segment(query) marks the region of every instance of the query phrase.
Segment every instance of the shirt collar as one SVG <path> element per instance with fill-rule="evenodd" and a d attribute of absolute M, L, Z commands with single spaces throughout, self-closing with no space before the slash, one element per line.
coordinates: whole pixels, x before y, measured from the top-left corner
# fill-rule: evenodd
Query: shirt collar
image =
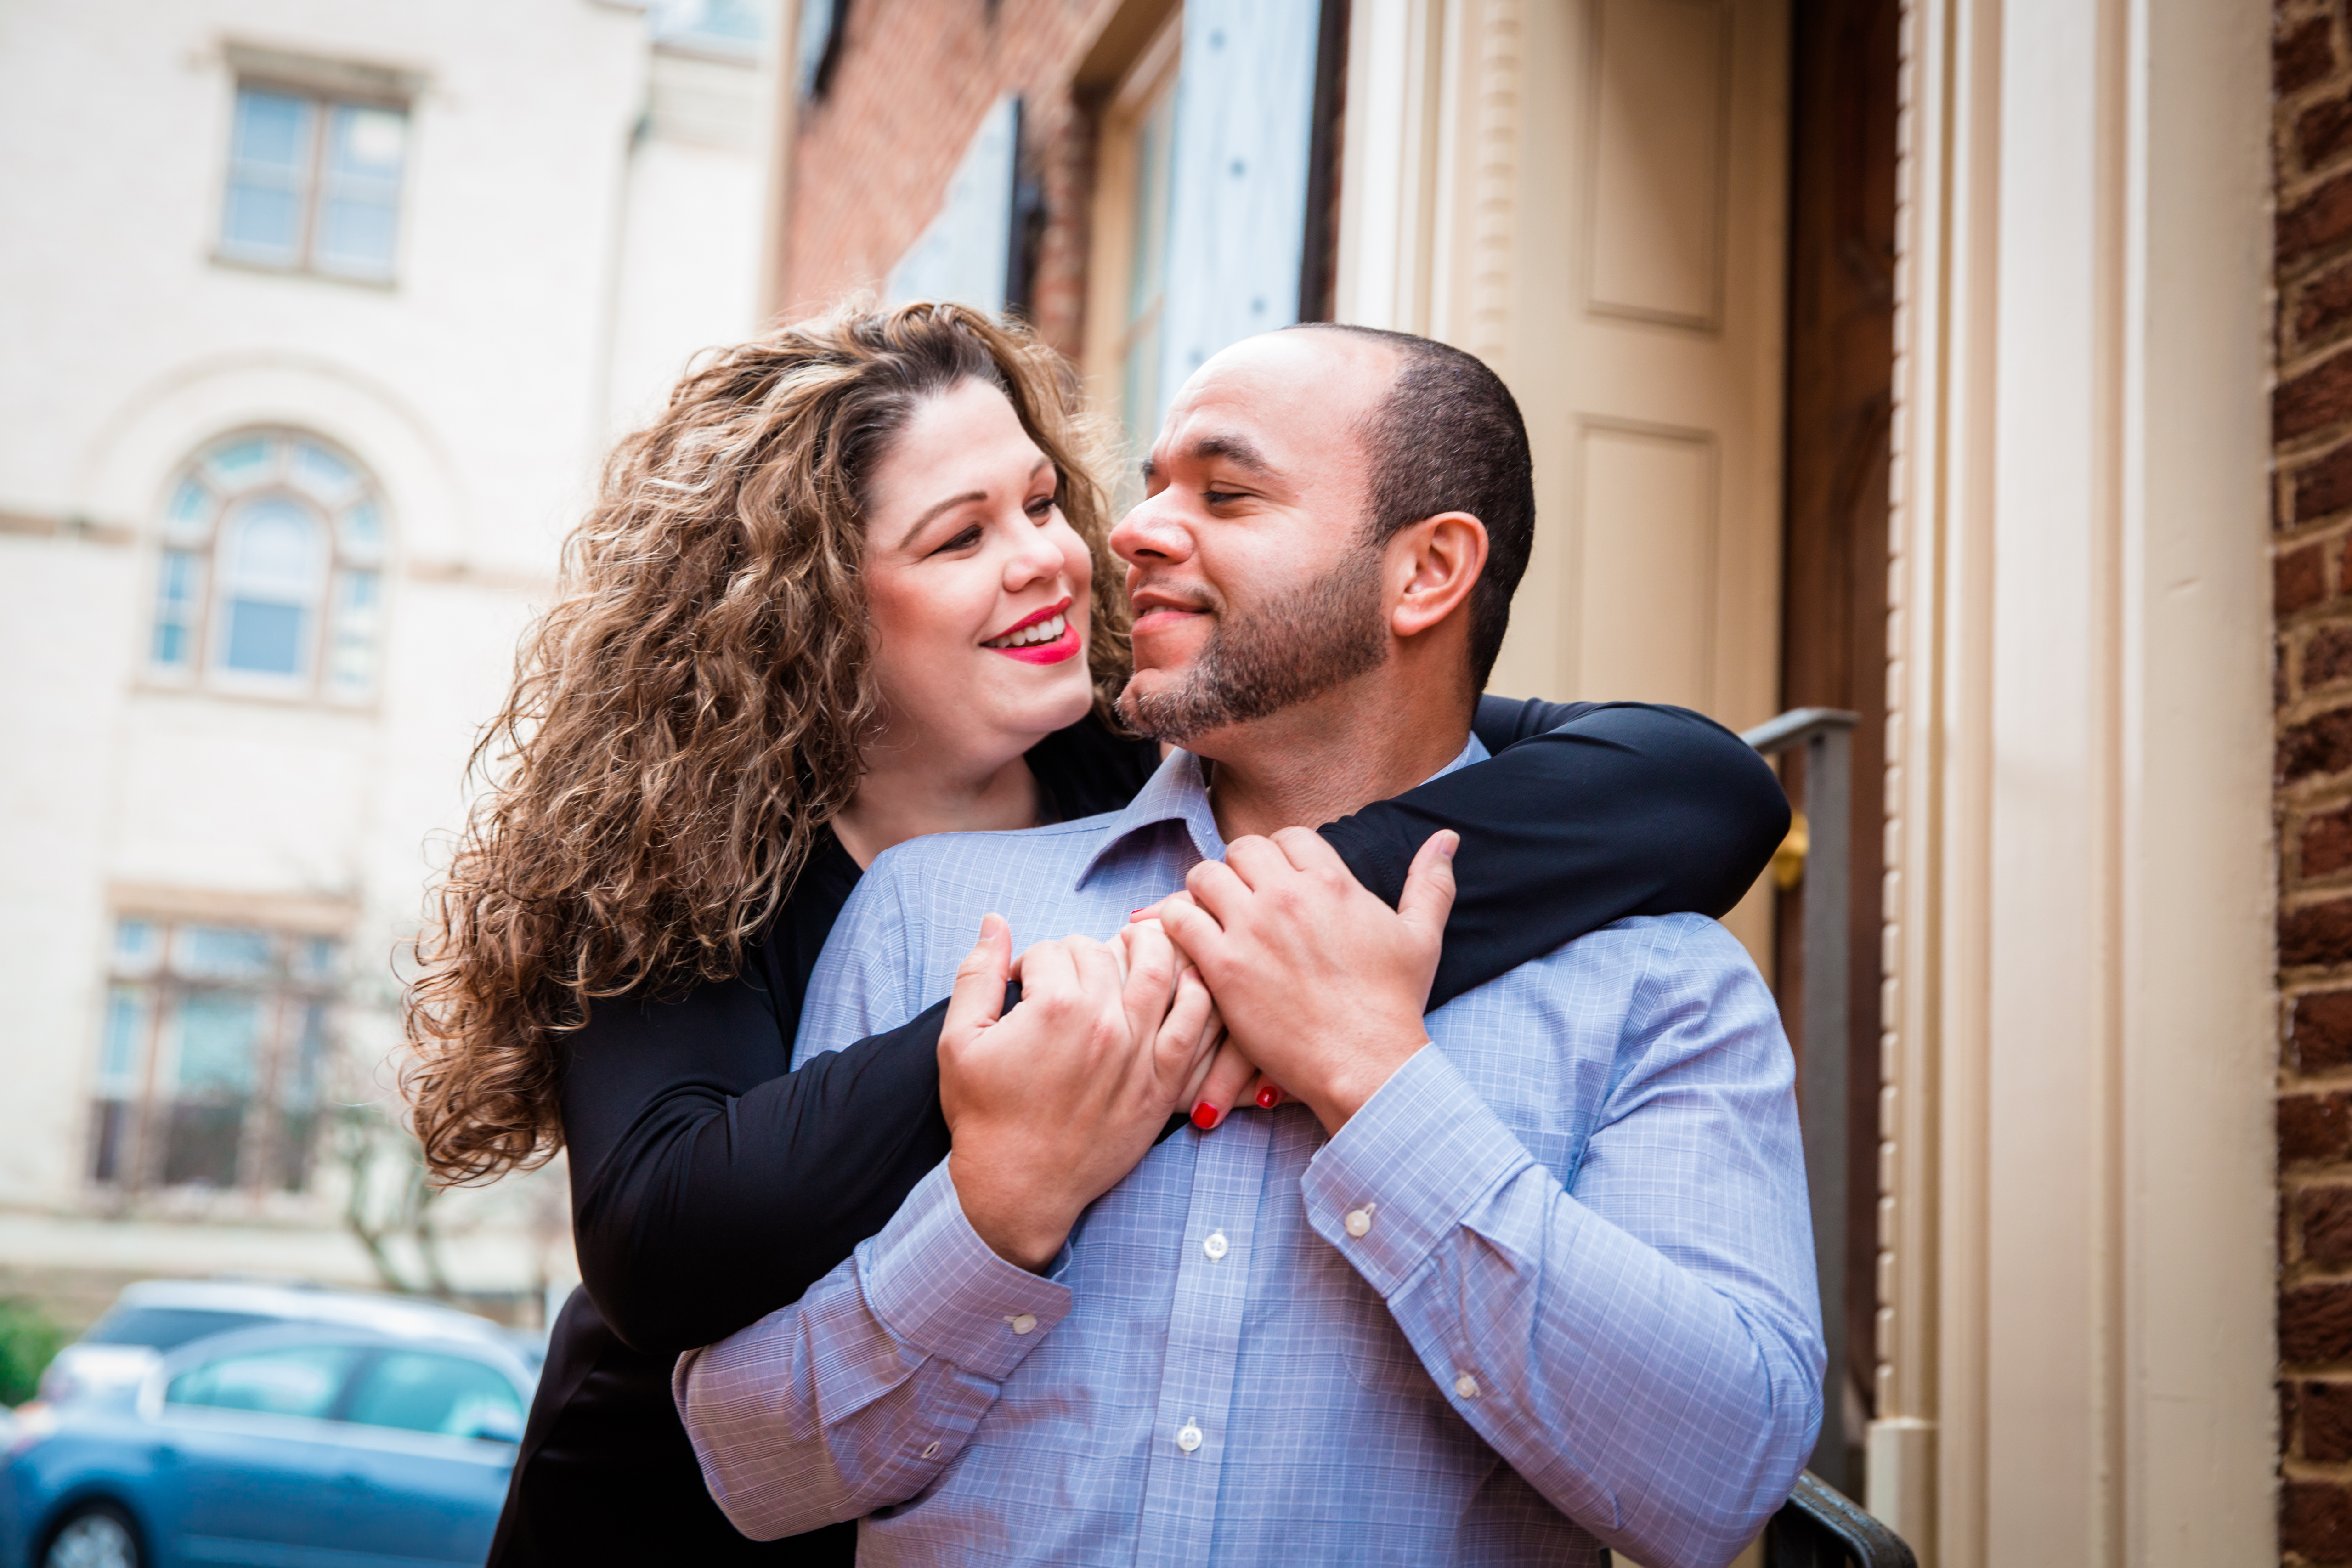
<path fill-rule="evenodd" d="M 1097 848 L 1082 865 L 1073 883 L 1073 890 L 1083 888 L 1101 865 L 1135 836 L 1171 821 L 1183 824 L 1202 860 L 1223 858 L 1225 847 L 1214 817 L 1198 756 L 1180 749 L 1172 751 L 1127 807 L 1110 818 Z M 1432 780 L 1488 758 L 1490 754 L 1474 732 L 1455 758 L 1431 776 Z"/>

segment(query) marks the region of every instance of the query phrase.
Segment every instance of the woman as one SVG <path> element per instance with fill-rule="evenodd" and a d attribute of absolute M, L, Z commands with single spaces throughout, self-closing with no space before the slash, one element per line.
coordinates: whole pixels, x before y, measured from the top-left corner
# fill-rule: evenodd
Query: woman
<path fill-rule="evenodd" d="M 481 1181 L 569 1150 L 583 1286 L 560 1317 L 491 1562 L 849 1562 L 847 1527 L 766 1545 L 738 1537 L 709 1501 L 667 1394 L 671 1361 L 790 1302 L 880 1226 L 949 1145 L 938 1104 L 939 1005 L 894 1031 L 787 1071 L 806 976 L 864 865 L 914 835 L 1059 820 L 1121 806 L 1159 763 L 1157 746 L 1119 734 L 1107 714 L 1126 677 L 1123 602 L 1091 434 L 1064 362 L 1024 333 L 957 306 L 843 312 L 747 343 L 690 373 L 658 421 L 615 452 L 598 503 L 569 543 L 564 596 L 526 642 L 511 699 L 486 740 L 506 770 L 478 811 L 439 897 L 410 1015 L 417 1127 L 438 1179 Z M 1432 1005 L 1627 913 L 1728 909 L 1786 830 L 1786 805 L 1768 770 L 1727 732 L 1677 710 L 1486 701 L 1477 727 L 1496 757 L 1324 829 L 1364 882 L 1394 901 L 1412 852 L 1437 826 L 1461 831 L 1459 895 Z M 1226 1056 L 1187 1136 L 1213 1135 L 1249 1070 Z"/>

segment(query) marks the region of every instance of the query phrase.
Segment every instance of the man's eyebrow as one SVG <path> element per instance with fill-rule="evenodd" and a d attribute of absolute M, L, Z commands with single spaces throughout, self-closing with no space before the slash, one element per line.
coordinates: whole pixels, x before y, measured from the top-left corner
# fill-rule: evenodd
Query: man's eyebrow
<path fill-rule="evenodd" d="M 1195 441 L 1190 448 L 1190 457 L 1203 461 L 1222 458 L 1257 477 L 1273 477 L 1274 468 L 1256 446 L 1242 434 L 1227 432 L 1206 435 Z"/>

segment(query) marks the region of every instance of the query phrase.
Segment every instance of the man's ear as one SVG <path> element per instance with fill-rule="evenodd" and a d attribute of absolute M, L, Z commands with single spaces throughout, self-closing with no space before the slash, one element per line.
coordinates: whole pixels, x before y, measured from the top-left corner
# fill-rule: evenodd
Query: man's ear
<path fill-rule="evenodd" d="M 1387 552 L 1391 584 L 1398 585 L 1389 615 L 1391 630 L 1398 637 L 1412 637 L 1444 621 L 1465 602 L 1482 573 L 1488 552 L 1486 526 L 1473 514 L 1450 510 L 1416 522 L 1401 531 L 1391 542 Z"/>

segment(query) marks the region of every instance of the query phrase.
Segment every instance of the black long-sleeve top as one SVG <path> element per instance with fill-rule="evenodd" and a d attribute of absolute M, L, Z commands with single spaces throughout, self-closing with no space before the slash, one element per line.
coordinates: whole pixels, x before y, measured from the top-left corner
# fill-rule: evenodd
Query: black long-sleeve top
<path fill-rule="evenodd" d="M 567 1043 L 561 1095 L 583 1286 L 559 1320 L 491 1563 L 669 1560 L 849 1563 L 850 1526 L 768 1544 L 741 1539 L 709 1503 L 668 1395 L 668 1370 L 677 1352 L 717 1341 L 795 1300 L 887 1222 L 916 1182 L 949 1153 L 936 1063 L 943 1000 L 904 1026 L 789 1070 L 801 1002 L 825 938 L 861 872 L 829 835 L 734 978 L 666 1001 L 623 1000 L 600 1005 Z M 1559 705 L 1485 699 L 1475 729 L 1494 756 L 1322 829 L 1363 884 L 1394 904 L 1414 851 L 1441 826 L 1460 832 L 1455 902 L 1429 1006 L 1434 1007 L 1584 933 L 1629 915 L 1727 911 L 1786 834 L 1789 806 L 1769 768 L 1728 731 L 1686 710 L 1634 704 Z M 1122 807 L 1159 763 L 1156 745 L 1114 737 L 1090 720 L 1048 739 L 1028 759 L 1054 807 L 1065 818 Z"/>

